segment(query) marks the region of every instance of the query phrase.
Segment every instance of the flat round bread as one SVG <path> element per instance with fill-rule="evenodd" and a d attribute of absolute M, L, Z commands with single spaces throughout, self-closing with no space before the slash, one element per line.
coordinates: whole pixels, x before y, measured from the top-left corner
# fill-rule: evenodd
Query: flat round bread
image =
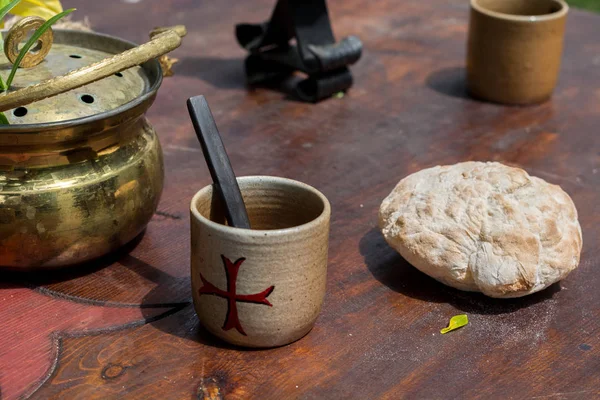
<path fill-rule="evenodd" d="M 449 166 L 438 166 L 420 171 L 402 179 L 380 206 L 379 224 L 386 241 L 410 263 L 426 274 L 447 285 L 463 290 L 481 292 L 489 296 L 503 298 L 522 296 L 539 291 L 560 280 L 578 266 L 582 247 L 582 236 L 576 209 L 570 197 L 558 186 L 528 175 L 524 170 L 507 166 L 494 162 L 465 162 Z"/>

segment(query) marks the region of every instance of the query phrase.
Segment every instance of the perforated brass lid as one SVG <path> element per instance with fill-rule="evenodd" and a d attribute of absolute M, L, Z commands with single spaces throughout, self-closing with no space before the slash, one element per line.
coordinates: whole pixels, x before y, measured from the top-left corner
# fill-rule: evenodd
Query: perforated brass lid
<path fill-rule="evenodd" d="M 23 125 L 52 123 L 94 116 L 98 116 L 120 110 L 124 111 L 134 106 L 145 97 L 155 94 L 162 80 L 162 75 L 158 61 L 153 60 L 138 67 L 134 67 L 101 80 L 53 97 L 5 112 L 11 125 Z M 95 33 L 65 30 L 54 30 L 54 42 L 50 51 L 43 62 L 33 68 L 19 68 L 11 87 L 12 91 L 50 79 L 91 64 L 134 47 L 135 44 L 113 37 Z M 10 72 L 12 65 L 2 52 L 0 59 L 0 74 L 5 81 Z"/>

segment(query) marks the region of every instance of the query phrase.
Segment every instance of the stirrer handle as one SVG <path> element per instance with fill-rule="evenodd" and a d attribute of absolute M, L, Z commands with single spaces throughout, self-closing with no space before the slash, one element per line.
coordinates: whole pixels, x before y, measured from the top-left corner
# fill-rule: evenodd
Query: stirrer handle
<path fill-rule="evenodd" d="M 227 219 L 230 226 L 247 229 L 251 228 L 249 219 L 243 198 L 235 175 L 214 119 L 208 104 L 204 96 L 197 96 L 188 99 L 187 106 L 198 138 L 201 144 L 206 161 L 214 183 L 215 190 L 220 197 L 224 206 Z"/>

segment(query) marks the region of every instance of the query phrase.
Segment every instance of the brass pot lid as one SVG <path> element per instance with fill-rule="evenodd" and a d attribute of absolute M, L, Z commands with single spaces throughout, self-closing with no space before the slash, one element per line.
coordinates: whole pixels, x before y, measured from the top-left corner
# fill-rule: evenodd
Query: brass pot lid
<path fill-rule="evenodd" d="M 156 93 L 162 81 L 162 74 L 159 62 L 154 59 L 139 66 L 133 67 L 103 79 L 59 95 L 6 111 L 5 114 L 11 126 L 0 126 L 0 131 L 15 125 L 29 125 L 52 124 L 80 119 L 82 123 L 89 121 L 91 117 L 103 118 L 120 111 L 124 112 L 134 107 Z M 21 68 L 17 71 L 10 92 L 59 76 L 135 47 L 135 44 L 112 36 L 89 32 L 55 29 L 52 48 L 42 63 L 30 68 Z M 0 56 L 0 74 L 6 81 L 12 66 L 3 52 Z"/>

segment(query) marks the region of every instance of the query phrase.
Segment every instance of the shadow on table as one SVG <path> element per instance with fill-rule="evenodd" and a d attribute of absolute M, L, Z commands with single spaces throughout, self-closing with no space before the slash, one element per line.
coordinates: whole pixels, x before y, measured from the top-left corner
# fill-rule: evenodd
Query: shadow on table
<path fill-rule="evenodd" d="M 202 327 L 197 316 L 191 298 L 190 302 L 185 305 L 170 313 L 169 317 L 156 320 L 149 322 L 153 327 L 167 334 L 208 346 L 222 349 L 252 351 L 259 351 L 263 349 L 253 349 L 240 347 L 232 345 L 218 338 L 210 333 Z M 155 295 L 151 291 L 144 299 L 141 307 L 145 309 L 144 304 L 155 304 Z M 188 285 L 187 290 L 191 290 Z"/>
<path fill-rule="evenodd" d="M 186 57 L 173 67 L 175 76 L 185 76 L 198 78 L 220 89 L 237 89 L 246 87 L 246 81 L 244 69 L 244 62 L 243 58 L 237 58 L 233 59 L 227 58 L 199 57 Z"/>
<path fill-rule="evenodd" d="M 297 83 L 303 79 L 301 76 L 293 75 L 285 79 L 268 81 L 258 84 L 248 85 L 246 79 L 244 63 L 244 58 L 237 58 L 233 59 L 206 57 L 188 57 L 181 60 L 174 68 L 175 75 L 178 75 L 198 78 L 220 89 L 241 89 L 246 88 L 249 93 L 261 88 L 271 90 L 285 95 L 285 100 L 292 101 L 301 101 L 296 94 L 295 88 Z"/>
<path fill-rule="evenodd" d="M 298 84 L 307 78 L 300 73 L 298 73 L 289 76 L 283 79 L 277 80 L 266 81 L 258 84 L 255 84 L 249 87 L 249 91 L 259 88 L 265 89 L 280 93 L 285 95 L 284 100 L 292 102 L 307 103 L 298 96 L 296 88 Z"/>
<path fill-rule="evenodd" d="M 156 284 L 154 288 L 143 298 L 139 306 L 146 323 L 168 334 L 197 342 L 209 346 L 228 349 L 239 349 L 215 337 L 201 327 L 192 304 L 190 280 L 189 276 L 181 277 L 174 277 L 130 254 L 142 240 L 144 232 L 132 241 L 114 252 L 93 261 L 60 269 L 42 269 L 25 271 L 13 270 L 0 270 L 2 278 L 0 289 L 27 288 L 39 291 L 51 297 L 67 298 L 73 301 L 101 305 L 105 303 L 101 300 L 91 300 L 84 297 L 73 296 L 49 289 L 45 286 L 74 279 L 96 272 L 117 262 L 131 271 Z M 166 309 L 162 312 L 157 313 L 157 309 Z M 121 305 L 128 308 L 133 305 Z"/>
<path fill-rule="evenodd" d="M 105 256 L 89 262 L 64 268 L 21 271 L 17 270 L 0 270 L 2 278 L 0 289 L 27 288 L 38 291 L 51 297 L 67 298 L 73 301 L 91 304 L 101 305 L 105 304 L 103 300 L 91 300 L 85 297 L 74 296 L 55 291 L 45 286 L 79 278 L 91 274 L 118 262 L 121 265 L 156 285 L 143 299 L 139 306 L 146 323 L 168 334 L 218 348 L 237 349 L 213 336 L 201 327 L 192 304 L 190 282 L 189 277 L 174 277 L 130 254 L 142 240 L 144 232 L 129 243 L 117 250 Z M 134 305 L 121 305 L 125 307 L 138 306 Z M 157 309 L 165 310 L 157 314 Z"/>
<path fill-rule="evenodd" d="M 23 287 L 34 287 L 52 284 L 74 279 L 93 273 L 111 265 L 127 256 L 135 249 L 142 239 L 145 233 L 145 230 L 131 241 L 120 248 L 109 254 L 94 260 L 66 267 L 52 268 L 44 268 L 24 270 L 10 269 L 2 270 L 2 280 L 6 283 L 10 282 Z"/>
<path fill-rule="evenodd" d="M 426 80 L 426 85 L 435 91 L 444 95 L 459 98 L 468 99 L 472 98 L 468 95 L 466 81 L 466 69 L 463 67 L 452 67 L 440 69 L 430 74 Z"/>
<path fill-rule="evenodd" d="M 177 299 L 182 297 L 176 295 L 181 293 L 180 288 L 188 285 L 189 279 L 174 277 L 130 254 L 138 246 L 144 235 L 144 231 L 133 240 L 110 254 L 88 262 L 63 268 L 43 269 L 33 269 L 25 271 L 15 270 L 2 270 L 0 289 L 9 288 L 26 288 L 37 291 L 47 296 L 66 299 L 82 303 L 100 305 L 112 304 L 112 306 L 131 307 L 137 306 L 127 303 L 113 302 L 108 298 L 98 299 L 80 291 L 75 294 L 69 291 L 56 290 L 53 285 L 63 282 L 76 280 L 93 274 L 116 263 L 117 263 L 146 280 L 157 285 L 152 292 L 152 298 L 145 297 L 144 302 L 138 307 L 149 309 L 165 308 L 170 309 L 167 314 L 177 311 L 188 305 L 190 301 L 164 301 L 171 299 Z M 87 288 L 92 292 L 96 289 L 107 291 L 106 287 L 99 287 L 94 285 L 110 285 L 109 281 L 86 281 Z M 128 281 L 114 281 L 115 284 L 126 286 L 132 283 Z M 155 309 L 151 313 L 153 319 L 156 314 Z"/>
<path fill-rule="evenodd" d="M 494 299 L 478 293 L 460 291 L 442 284 L 413 267 L 393 249 L 388 245 L 380 232 L 377 228 L 373 228 L 360 240 L 360 251 L 371 274 L 376 279 L 391 289 L 406 296 L 428 302 L 441 303 L 448 303 L 464 312 L 483 315 L 488 314 L 499 314 L 510 313 L 551 298 L 560 290 L 559 282 L 544 290 L 521 298 L 509 299 Z"/>

